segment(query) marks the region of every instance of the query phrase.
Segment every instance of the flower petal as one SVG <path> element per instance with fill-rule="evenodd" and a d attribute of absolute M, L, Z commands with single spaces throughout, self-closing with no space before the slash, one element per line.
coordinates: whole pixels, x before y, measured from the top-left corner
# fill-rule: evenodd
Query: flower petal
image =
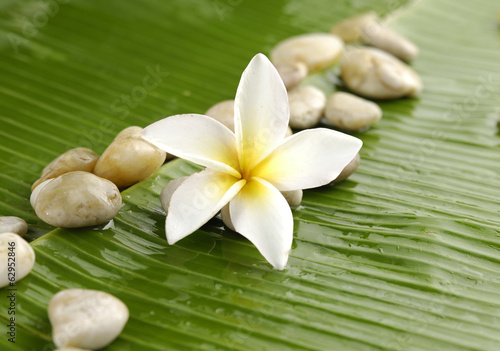
<path fill-rule="evenodd" d="M 166 221 L 166 233 L 169 244 L 173 244 L 198 229 L 209 220 L 236 195 L 245 184 L 246 180 L 241 180 L 226 173 L 214 171 L 208 168 L 192 175 L 181 184 L 173 194 L 169 206 Z"/>
<path fill-rule="evenodd" d="M 163 150 L 167 152 L 198 164 L 204 166 L 240 177 L 238 159 L 236 148 L 235 135 L 226 127 L 212 118 L 207 116 L 195 114 L 184 114 L 169 117 L 156 122 L 146 127 L 143 131 L 142 135 L 144 139 Z"/>
<path fill-rule="evenodd" d="M 235 131 L 241 168 L 246 173 L 272 152 L 282 141 L 286 132 L 289 120 L 289 109 L 287 92 L 282 80 L 274 67 L 267 57 L 262 54 L 257 54 L 251 61 L 243 73 L 237 91 L 235 101 Z"/>
<path fill-rule="evenodd" d="M 282 194 L 273 186 L 269 182 L 256 178 L 252 178 L 234 198 L 230 203 L 230 214 L 231 220 L 237 232 L 244 236 L 253 243 L 270 264 L 277 269 L 282 270 L 286 265 L 293 238 L 293 217 L 289 206 Z"/>
<path fill-rule="evenodd" d="M 253 170 L 252 175 L 267 180 L 281 191 L 286 191 L 311 188 L 324 185 L 335 179 L 358 152 L 362 145 L 362 141 L 352 136 L 325 128 L 319 128 L 300 132 L 291 136 L 267 158 Z"/>

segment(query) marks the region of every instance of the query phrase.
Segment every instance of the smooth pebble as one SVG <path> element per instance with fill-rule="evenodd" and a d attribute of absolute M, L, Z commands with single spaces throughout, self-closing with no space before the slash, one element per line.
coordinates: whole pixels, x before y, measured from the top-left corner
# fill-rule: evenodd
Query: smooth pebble
<path fill-rule="evenodd" d="M 276 68 L 287 90 L 291 90 L 307 77 L 308 73 L 308 69 L 307 65 L 302 62 L 297 62 L 290 64 L 277 64 Z"/>
<path fill-rule="evenodd" d="M 407 62 L 412 61 L 418 54 L 418 47 L 410 41 L 390 28 L 376 22 L 373 22 L 363 28 L 361 38 L 367 44 L 385 51 Z"/>
<path fill-rule="evenodd" d="M 33 193 L 30 200 L 35 211 L 38 217 L 47 223 L 54 226 L 66 228 L 77 228 L 102 224 L 107 222 L 113 218 L 118 212 L 120 208 L 122 200 L 119 190 L 114 183 L 110 181 L 87 172 L 76 171 L 64 174 L 56 178 L 48 180 L 37 187 Z"/>
<path fill-rule="evenodd" d="M 224 206 L 221 210 L 221 217 L 223 222 L 226 226 L 227 227 L 233 231 L 236 231 L 232 223 L 231 217 L 230 214 L 230 205 L 228 202 L 228 204 Z"/>
<path fill-rule="evenodd" d="M 375 48 L 357 48 L 351 50 L 344 55 L 340 63 L 340 69 L 342 80 L 349 89 L 355 93 L 369 98 L 380 99 L 395 99 L 405 97 L 413 97 L 418 95 L 422 89 L 422 83 L 418 75 L 407 65 L 395 57 L 385 52 Z"/>
<path fill-rule="evenodd" d="M 315 87 L 306 85 L 307 86 L 299 86 L 295 88 L 288 93 L 290 112 L 290 125 L 292 128 L 303 129 L 314 127 L 319 123 L 323 115 L 326 103 L 326 97 L 322 91 Z"/>
<path fill-rule="evenodd" d="M 97 176 L 108 179 L 114 183 L 120 188 L 127 187 L 145 179 L 153 174 L 164 162 L 166 158 L 166 153 L 142 138 L 142 128 L 138 127 L 129 127 L 122 131 L 117 136 L 100 157 L 95 167 L 94 172 Z"/>
<path fill-rule="evenodd" d="M 75 347 L 94 350 L 101 349 L 108 345 L 116 339 L 122 331 L 129 317 L 129 312 L 127 306 L 120 300 L 114 296 L 104 292 L 95 290 L 79 289 L 67 289 L 59 292 L 54 295 L 50 301 L 48 307 L 48 313 L 52 328 L 53 341 L 58 348 L 69 347 Z"/>
<path fill-rule="evenodd" d="M 219 122 L 224 125 L 234 133 L 234 100 L 225 100 L 214 105 L 208 109 L 205 113 L 205 115 L 211 117 Z M 292 135 L 293 133 L 292 129 L 288 126 L 285 137 Z"/>
<path fill-rule="evenodd" d="M 163 208 L 166 213 L 168 213 L 168 210 L 170 203 L 171 198 L 176 189 L 188 178 L 188 176 L 184 176 L 176 179 L 171 180 L 163 189 L 160 195 L 160 200 Z"/>
<path fill-rule="evenodd" d="M 32 186 L 32 191 L 40 184 L 46 180 L 57 177 L 60 175 L 73 171 L 81 171 L 92 172 L 100 156 L 92 150 L 87 148 L 79 147 L 67 151 L 55 159 L 44 168 L 40 177 Z"/>
<path fill-rule="evenodd" d="M 343 42 L 338 36 L 327 33 L 310 33 L 291 37 L 277 44 L 270 54 L 271 61 L 275 66 L 284 64 L 287 65 L 293 65 L 298 62 L 304 63 L 307 67 L 309 73 L 317 71 L 332 65 L 341 55 L 344 47 Z"/>
<path fill-rule="evenodd" d="M 325 111 L 325 118 L 336 127 L 350 131 L 357 131 L 364 130 L 372 124 L 380 120 L 382 116 L 382 111 L 378 105 L 371 101 L 366 100 L 349 93 L 341 92 L 336 92 L 327 99 Z"/>
<path fill-rule="evenodd" d="M 35 258 L 35 254 L 30 244 L 24 239 L 16 233 L 0 233 L 0 288 L 8 286 L 12 281 L 9 279 L 15 279 L 15 281 L 19 281 L 28 275 L 34 266 Z M 9 270 L 9 265 L 15 269 L 10 271 Z M 11 266 L 14 262 L 15 266 Z"/>
<path fill-rule="evenodd" d="M 300 190 L 285 191 L 281 191 L 281 193 L 284 197 L 290 206 L 293 207 L 299 206 L 302 200 L 303 196 L 303 190 L 299 189 Z"/>
<path fill-rule="evenodd" d="M 6 232 L 14 233 L 19 234 L 17 235 L 23 236 L 27 233 L 28 229 L 28 226 L 26 222 L 22 219 L 18 217 L 12 216 L 4 216 L 0 217 L 0 233 L 8 233 Z"/>
<path fill-rule="evenodd" d="M 337 23 L 331 28 L 331 32 L 339 37 L 346 43 L 358 41 L 361 39 L 362 32 L 365 27 L 366 26 L 377 22 L 378 18 L 377 14 L 374 12 L 368 12 L 360 15 L 348 18 Z"/>
<path fill-rule="evenodd" d="M 204 114 L 213 118 L 218 121 L 224 125 L 229 129 L 234 132 L 234 110 L 235 100 L 226 100 L 218 103 L 209 108 Z"/>
<path fill-rule="evenodd" d="M 359 152 L 353 159 L 343 170 L 336 179 L 335 179 L 330 183 L 335 184 L 340 183 L 346 179 L 355 172 L 358 167 L 360 163 L 360 157 Z"/>

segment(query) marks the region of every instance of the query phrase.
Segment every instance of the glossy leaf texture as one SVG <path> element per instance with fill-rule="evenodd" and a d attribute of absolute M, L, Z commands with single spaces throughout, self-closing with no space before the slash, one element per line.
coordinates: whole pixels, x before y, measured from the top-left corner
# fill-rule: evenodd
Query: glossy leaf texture
<path fill-rule="evenodd" d="M 0 350 L 52 350 L 51 330 L 46 311 L 48 302 L 55 292 L 71 287 L 105 290 L 125 301 L 132 315 L 121 336 L 105 350 L 499 350 L 500 340 L 500 140 L 496 125 L 500 103 L 500 33 L 496 20 L 498 2 L 491 0 L 421 0 L 395 11 L 395 2 L 383 1 L 207 1 L 131 2 L 67 1 L 41 2 L 14 0 L 0 4 L 0 214 L 24 217 L 30 224 L 30 235 L 37 257 L 34 271 L 16 285 L 16 344 L 7 341 L 9 290 L 0 290 Z M 218 101 L 233 98 L 243 68 L 257 51 L 265 53 L 282 38 L 306 32 L 325 31 L 337 20 L 370 9 L 389 16 L 391 26 L 420 46 L 420 55 L 413 65 L 426 86 L 419 98 L 379 103 L 385 113 L 383 119 L 369 130 L 355 135 L 364 141 L 361 166 L 353 176 L 339 185 L 305 191 L 302 205 L 294 211 L 294 241 L 287 269 L 275 271 L 247 240 L 225 228 L 218 217 L 172 247 L 166 243 L 159 193 L 169 180 L 198 171 L 198 167 L 181 160 L 172 161 L 147 180 L 123 192 L 124 206 L 108 229 L 56 230 L 39 222 L 29 205 L 30 185 L 49 161 L 70 147 L 87 146 L 101 153 L 119 130 L 130 125 L 144 126 L 166 116 L 181 113 L 201 113 Z M 321 72 L 307 81 L 329 91 L 333 86 L 331 72 Z"/>

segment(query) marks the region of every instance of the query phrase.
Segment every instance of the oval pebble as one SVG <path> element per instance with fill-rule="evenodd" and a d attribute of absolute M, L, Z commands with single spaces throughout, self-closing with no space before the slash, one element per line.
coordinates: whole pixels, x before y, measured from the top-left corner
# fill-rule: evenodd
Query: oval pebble
<path fill-rule="evenodd" d="M 326 119 L 334 126 L 349 131 L 358 131 L 366 129 L 372 124 L 380 120 L 382 116 L 382 111 L 379 106 L 375 103 L 345 92 L 336 92 L 329 97 L 326 103 L 325 114 Z"/>
<path fill-rule="evenodd" d="M 335 179 L 330 183 L 332 184 L 336 184 L 341 182 L 345 180 L 354 173 L 357 169 L 360 163 L 360 157 L 359 152 L 353 159 L 343 170 L 336 179 Z"/>
<path fill-rule="evenodd" d="M 102 224 L 107 222 L 113 218 L 118 212 L 120 208 L 122 199 L 119 190 L 116 185 L 109 181 L 87 172 L 76 171 L 64 174 L 58 177 L 45 182 L 35 189 L 30 200 L 38 217 L 47 223 L 54 226 L 66 228 L 77 228 Z M 38 187 L 42 188 L 38 191 Z"/>
<path fill-rule="evenodd" d="M 338 36 L 327 33 L 310 33 L 291 37 L 277 44 L 270 54 L 271 61 L 275 66 L 284 64 L 287 65 L 293 65 L 299 61 L 306 65 L 309 73 L 323 69 L 333 64 L 341 56 L 343 49 L 343 42 Z"/>
<path fill-rule="evenodd" d="M 209 108 L 204 114 L 218 121 L 224 125 L 229 129 L 234 132 L 234 112 L 235 100 L 226 100 L 218 103 Z"/>
<path fill-rule="evenodd" d="M 219 122 L 224 125 L 234 133 L 234 106 L 235 100 L 225 100 L 214 105 L 208 109 L 205 113 L 205 115 L 211 117 Z M 292 129 L 288 126 L 285 137 L 292 135 L 293 133 Z"/>
<path fill-rule="evenodd" d="M 230 205 L 228 202 L 228 204 L 224 206 L 221 210 L 221 217 L 223 222 L 226 226 L 227 227 L 233 231 L 236 231 L 232 223 L 231 217 L 230 214 Z"/>
<path fill-rule="evenodd" d="M 375 48 L 357 48 L 351 50 L 344 55 L 340 63 L 340 70 L 342 79 L 347 87 L 355 93 L 369 98 L 380 99 L 395 99 L 405 97 L 413 97 L 419 94 L 422 88 L 422 84 L 420 78 L 411 68 L 395 57 L 385 52 Z"/>
<path fill-rule="evenodd" d="M 16 233 L 0 233 L 0 288 L 5 287 L 22 279 L 30 273 L 34 265 L 35 259 L 35 254 L 29 243 Z M 15 272 L 9 272 L 8 267 L 11 262 L 15 262 Z M 15 261 L 11 261 L 13 257 Z M 9 280 L 11 279 L 15 279 L 15 281 Z"/>
<path fill-rule="evenodd" d="M 323 92 L 317 88 L 312 86 L 300 86 L 295 88 L 288 93 L 290 113 L 290 125 L 292 128 L 303 129 L 314 127 L 319 123 L 323 115 L 326 103 L 326 98 Z"/>
<path fill-rule="evenodd" d="M 1 217 L 0 218 L 0 233 L 15 233 L 21 236 L 23 236 L 27 233 L 28 229 L 28 226 L 26 222 L 22 219 L 18 217 L 12 216 L 3 216 Z"/>
<path fill-rule="evenodd" d="M 348 18 L 337 23 L 332 27 L 330 31 L 334 34 L 338 36 L 346 43 L 358 41 L 361 39 L 362 32 L 365 27 L 366 26 L 377 22 L 378 18 L 377 14 L 374 12 L 368 12 L 352 17 Z"/>
<path fill-rule="evenodd" d="M 308 69 L 307 65 L 302 62 L 297 62 L 290 64 L 277 64 L 276 68 L 287 90 L 291 90 L 307 77 L 308 73 Z"/>
<path fill-rule="evenodd" d="M 281 193 L 291 207 L 295 207 L 299 206 L 302 200 L 303 196 L 303 190 L 299 189 L 300 190 L 285 191 L 281 191 Z"/>
<path fill-rule="evenodd" d="M 418 54 L 418 47 L 410 41 L 399 34 L 390 28 L 375 22 L 365 26 L 361 35 L 363 41 L 367 44 L 385 51 L 407 62 L 412 61 Z"/>
<path fill-rule="evenodd" d="M 138 127 L 129 127 L 122 131 L 117 136 L 100 157 L 95 167 L 94 172 L 97 176 L 110 180 L 120 188 L 127 187 L 145 179 L 153 174 L 164 162 L 166 158 L 166 153 L 142 138 L 142 128 Z"/>
<path fill-rule="evenodd" d="M 40 184 L 44 181 L 72 171 L 81 171 L 92 172 L 100 156 L 89 148 L 78 147 L 67 151 L 55 159 L 43 169 L 41 176 L 32 186 L 32 191 Z"/>
<path fill-rule="evenodd" d="M 59 348 L 72 347 L 95 350 L 103 348 L 108 345 L 116 339 L 122 331 L 129 317 L 129 312 L 127 306 L 120 300 L 114 296 L 104 292 L 95 290 L 79 289 L 67 289 L 59 292 L 54 295 L 50 301 L 48 307 L 48 313 L 52 328 L 52 332 L 54 344 Z"/>
<path fill-rule="evenodd" d="M 170 203 L 171 198 L 176 189 L 188 178 L 188 176 L 184 176 L 176 179 L 171 180 L 163 189 L 160 195 L 160 200 L 163 208 L 166 213 L 168 213 L 168 210 Z"/>

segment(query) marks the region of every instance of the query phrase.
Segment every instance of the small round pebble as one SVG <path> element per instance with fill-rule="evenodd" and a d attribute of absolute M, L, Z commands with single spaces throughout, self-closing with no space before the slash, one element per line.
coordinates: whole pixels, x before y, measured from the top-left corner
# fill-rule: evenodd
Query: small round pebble
<path fill-rule="evenodd" d="M 92 172 L 99 158 L 99 155 L 90 149 L 81 147 L 69 150 L 55 159 L 43 169 L 41 176 L 32 186 L 32 191 L 40 184 L 46 180 L 57 177 L 60 175 L 73 171 L 81 171 Z"/>
<path fill-rule="evenodd" d="M 366 100 L 349 93 L 341 92 L 336 92 L 329 97 L 326 104 L 325 113 L 326 119 L 336 127 L 350 131 L 358 131 L 366 129 L 372 124 L 380 120 L 382 116 L 382 111 L 378 105 L 371 101 Z"/>
<path fill-rule="evenodd" d="M 378 18 L 375 12 L 368 12 L 357 16 L 348 18 L 339 22 L 332 27 L 331 30 L 332 33 L 338 36 L 346 43 L 358 41 L 361 39 L 362 32 L 365 27 L 366 26 L 377 22 Z"/>
<path fill-rule="evenodd" d="M 107 222 L 113 218 L 119 211 L 122 201 L 119 189 L 110 181 L 87 172 L 76 171 L 64 174 L 56 178 L 48 180 L 35 189 L 30 200 L 35 211 L 38 217 L 47 223 L 54 226 L 66 228 L 77 228 L 102 224 Z"/>
<path fill-rule="evenodd" d="M 221 217 L 223 222 L 226 226 L 227 227 L 233 231 L 236 231 L 232 222 L 230 214 L 230 205 L 228 202 L 228 204 L 224 206 L 221 210 Z"/>
<path fill-rule="evenodd" d="M 127 306 L 120 300 L 112 295 L 101 291 L 82 289 L 67 289 L 59 292 L 54 295 L 50 301 L 48 307 L 48 313 L 52 328 L 53 341 L 58 348 L 73 347 L 95 350 L 104 348 L 116 339 L 122 331 L 129 317 L 129 312 Z"/>
<path fill-rule="evenodd" d="M 284 197 L 290 206 L 293 207 L 299 206 L 302 200 L 303 196 L 303 190 L 299 189 L 299 190 L 286 191 L 282 191 L 281 193 Z"/>
<path fill-rule="evenodd" d="M 35 254 L 29 243 L 16 233 L 0 233 L 0 288 L 5 287 L 13 283 L 22 279 L 28 275 L 34 266 L 35 258 Z M 11 267 L 13 262 L 15 265 L 15 270 L 9 270 L 9 263 Z"/>
<path fill-rule="evenodd" d="M 38 197 L 38 196 L 44 187 L 54 180 L 56 178 L 52 178 L 43 182 L 36 187 L 32 192 L 30 198 L 30 203 L 33 209 L 35 208 L 35 201 Z"/>
<path fill-rule="evenodd" d="M 307 67 L 309 73 L 323 69 L 333 64 L 340 56 L 343 50 L 343 42 L 338 36 L 327 33 L 310 33 L 291 37 L 277 44 L 270 54 L 271 61 L 275 66 L 284 64 L 289 65 L 293 65 L 298 62 L 304 63 Z"/>
<path fill-rule="evenodd" d="M 28 229 L 28 226 L 26 222 L 22 219 L 18 217 L 12 216 L 4 216 L 0 217 L 0 233 L 8 233 L 6 232 L 14 233 L 19 234 L 17 235 L 23 236 L 27 233 Z"/>
<path fill-rule="evenodd" d="M 323 115 L 326 103 L 326 98 L 323 92 L 317 88 L 312 86 L 300 86 L 295 88 L 288 93 L 290 112 L 290 125 L 292 128 L 303 129 L 314 127 L 319 123 Z"/>
<path fill-rule="evenodd" d="M 99 159 L 95 167 L 94 172 L 97 176 L 108 179 L 114 183 L 120 188 L 127 187 L 145 179 L 153 174 L 164 162 L 166 158 L 166 153 L 142 138 L 142 128 L 138 127 L 129 127 L 119 133 L 112 143 L 107 148 Z"/>
<path fill-rule="evenodd" d="M 209 108 L 204 114 L 213 118 L 218 121 L 229 129 L 234 132 L 234 110 L 235 100 L 226 100 L 218 103 Z"/>
<path fill-rule="evenodd" d="M 307 65 L 302 62 L 297 62 L 290 64 L 277 64 L 276 68 L 287 90 L 291 90 L 307 77 L 308 73 L 308 69 Z"/>
<path fill-rule="evenodd" d="M 385 51 L 407 62 L 412 61 L 418 54 L 418 47 L 410 41 L 399 34 L 390 28 L 375 22 L 374 22 L 364 27 L 362 31 L 362 40 L 367 44 Z"/>
<path fill-rule="evenodd" d="M 360 157 L 359 152 L 353 159 L 343 170 L 339 175 L 339 176 L 330 183 L 335 184 L 342 182 L 355 172 L 358 167 L 360 163 Z"/>
<path fill-rule="evenodd" d="M 234 100 L 225 100 L 214 105 L 205 112 L 205 115 L 211 117 L 219 122 L 224 125 L 234 133 Z M 293 133 L 292 129 L 288 126 L 285 137 L 292 135 Z"/>
<path fill-rule="evenodd" d="M 170 203 L 171 198 L 176 189 L 188 178 L 188 176 L 184 176 L 170 181 L 167 184 L 163 189 L 160 195 L 160 200 L 163 208 L 166 213 L 168 213 L 168 210 Z"/>
<path fill-rule="evenodd" d="M 343 81 L 348 88 L 355 93 L 369 98 L 378 99 L 395 99 L 405 97 L 413 97 L 418 95 L 422 89 L 422 83 L 418 75 L 407 65 L 395 57 L 385 52 L 375 48 L 358 48 L 348 51 L 342 58 L 340 64 L 340 72 Z"/>

